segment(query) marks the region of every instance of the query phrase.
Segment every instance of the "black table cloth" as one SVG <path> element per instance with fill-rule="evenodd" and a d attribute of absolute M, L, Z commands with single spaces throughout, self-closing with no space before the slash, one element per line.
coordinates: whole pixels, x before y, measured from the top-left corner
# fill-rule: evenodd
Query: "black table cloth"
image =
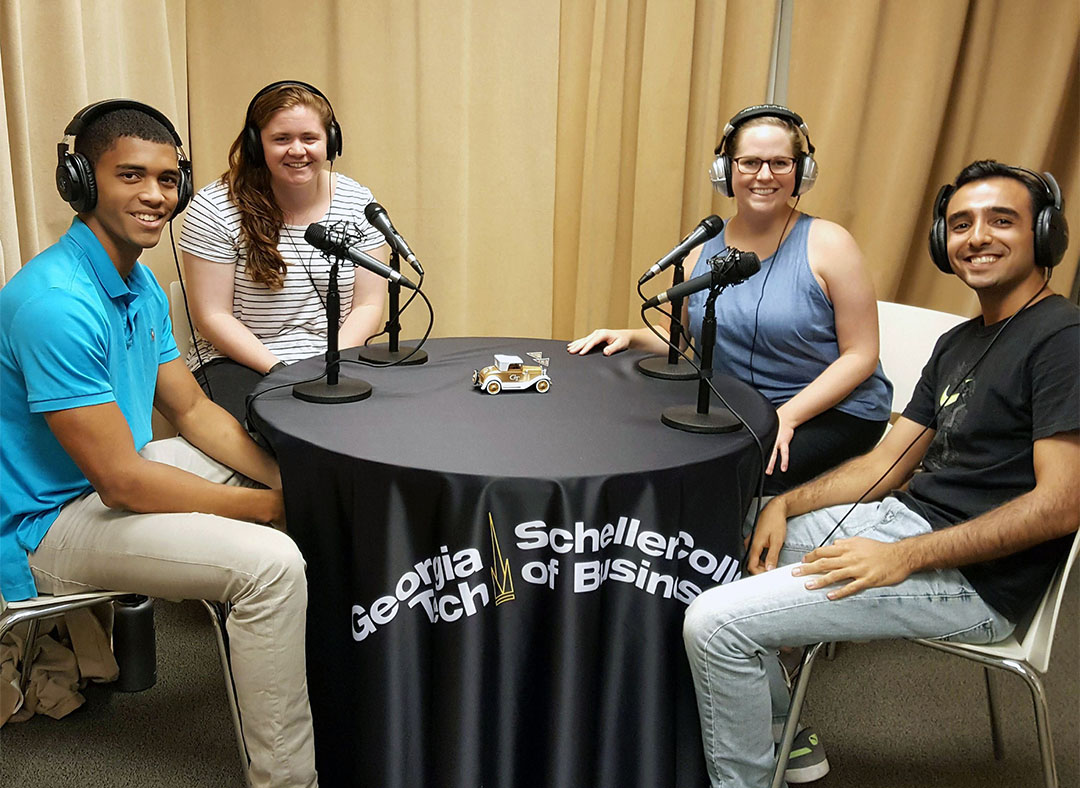
<path fill-rule="evenodd" d="M 761 457 L 746 429 L 724 435 L 689 434 L 661 425 L 663 407 L 696 402 L 696 382 L 670 382 L 644 377 L 633 368 L 640 354 L 569 356 L 560 341 L 488 338 L 432 340 L 426 365 L 380 369 L 344 364 L 341 375 L 366 379 L 375 388 L 372 397 L 359 403 L 323 405 L 299 401 L 285 388 L 265 393 L 252 402 L 252 419 L 281 461 L 289 530 L 308 562 L 309 597 L 307 664 L 320 782 L 328 786 L 488 788 L 704 786 L 706 782 L 693 690 L 680 634 L 684 608 L 701 590 L 738 576 L 739 524 L 755 492 Z M 471 386 L 472 370 L 491 364 L 494 352 L 525 356 L 535 350 L 551 358 L 551 391 L 487 394 Z M 775 435 L 776 413 L 760 395 L 733 379 L 717 376 L 716 386 L 770 448 Z M 324 363 L 315 358 L 270 375 L 258 390 L 318 375 Z"/>

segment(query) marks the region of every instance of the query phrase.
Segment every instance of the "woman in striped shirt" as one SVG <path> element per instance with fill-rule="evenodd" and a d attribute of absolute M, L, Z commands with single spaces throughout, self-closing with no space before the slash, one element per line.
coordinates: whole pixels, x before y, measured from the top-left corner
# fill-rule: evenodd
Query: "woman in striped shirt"
<path fill-rule="evenodd" d="M 327 98 L 310 84 L 290 81 L 274 83 L 257 93 L 249 105 L 243 129 L 230 148 L 228 172 L 199 191 L 188 210 L 180 239 L 189 291 L 191 316 L 199 335 L 186 361 L 210 396 L 243 422 L 246 397 L 260 378 L 276 367 L 325 352 L 327 337 L 325 306 L 331 262 L 303 239 L 309 223 L 342 224 L 359 239 L 355 246 L 386 262 L 389 253 L 380 234 L 364 219 L 363 208 L 374 199 L 370 191 L 346 176 L 333 173 L 332 162 L 341 151 L 341 131 Z M 358 346 L 382 327 L 386 281 L 364 269 L 342 266 L 337 279 L 341 297 L 340 348 Z"/>

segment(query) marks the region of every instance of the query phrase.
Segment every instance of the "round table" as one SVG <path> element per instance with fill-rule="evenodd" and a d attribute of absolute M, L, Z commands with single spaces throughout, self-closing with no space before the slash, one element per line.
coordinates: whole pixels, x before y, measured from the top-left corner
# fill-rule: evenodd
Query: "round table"
<path fill-rule="evenodd" d="M 740 524 L 756 489 L 761 457 L 747 429 L 719 436 L 674 431 L 659 422 L 665 406 L 695 402 L 697 383 L 649 379 L 634 369 L 641 354 L 570 356 L 560 341 L 504 338 L 434 339 L 425 345 L 431 360 L 423 366 L 380 368 L 343 364 L 341 377 L 362 377 L 375 391 L 363 402 L 330 405 L 301 402 L 286 387 L 258 395 L 265 389 L 321 373 L 322 359 L 303 361 L 266 378 L 251 408 L 252 421 L 281 461 L 289 531 L 309 562 L 308 673 L 320 779 L 328 785 L 503 787 L 527 786 L 695 786 L 705 783 L 697 714 L 680 632 L 684 608 L 701 590 L 739 576 Z M 494 353 L 515 354 L 529 364 L 534 350 L 550 358 L 551 390 L 485 393 L 471 385 L 473 370 L 492 364 Z M 716 387 L 770 448 L 776 431 L 775 411 L 758 393 L 732 378 L 716 376 Z"/>

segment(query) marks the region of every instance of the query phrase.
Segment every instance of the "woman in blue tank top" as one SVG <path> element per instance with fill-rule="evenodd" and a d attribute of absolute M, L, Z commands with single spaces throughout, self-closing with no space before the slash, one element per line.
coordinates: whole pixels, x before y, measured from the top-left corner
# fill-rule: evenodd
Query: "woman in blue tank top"
<path fill-rule="evenodd" d="M 707 259 L 731 247 L 758 254 L 762 270 L 740 286 L 725 291 L 716 303 L 718 325 L 713 367 L 755 387 L 777 407 L 780 427 L 766 470 L 765 493 L 774 496 L 872 448 L 884 431 L 891 411 L 892 387 L 879 366 L 878 327 L 875 292 L 856 242 L 842 226 L 796 211 L 799 196 L 812 186 L 818 173 L 805 123 L 791 111 L 775 104 L 741 110 L 726 126 L 711 173 L 716 189 L 736 199 L 737 211 L 720 234 L 689 254 L 683 266 L 695 276 L 707 271 Z M 600 345 L 606 356 L 630 347 L 666 354 L 666 344 L 646 328 L 620 330 L 600 329 L 567 345 L 571 353 L 586 353 Z M 699 342 L 706 291 L 688 298 L 683 319 Z"/>

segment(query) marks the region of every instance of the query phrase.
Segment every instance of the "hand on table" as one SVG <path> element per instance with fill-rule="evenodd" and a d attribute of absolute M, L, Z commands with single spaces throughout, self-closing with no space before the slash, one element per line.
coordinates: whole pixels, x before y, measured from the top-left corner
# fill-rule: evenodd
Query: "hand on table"
<path fill-rule="evenodd" d="M 903 542 L 888 543 L 861 537 L 838 539 L 834 544 L 817 548 L 804 556 L 803 563 L 795 568 L 792 574 L 796 576 L 818 575 L 809 579 L 806 584 L 807 589 L 822 588 L 839 582 L 848 581 L 845 585 L 828 593 L 828 598 L 834 600 L 841 599 L 868 588 L 896 585 L 906 579 L 912 571 L 907 561 Z"/>
<path fill-rule="evenodd" d="M 603 354 L 609 356 L 628 348 L 630 344 L 630 330 L 597 329 L 586 336 L 568 343 L 567 347 L 568 353 L 583 355 L 588 353 L 596 347 L 603 344 Z"/>

